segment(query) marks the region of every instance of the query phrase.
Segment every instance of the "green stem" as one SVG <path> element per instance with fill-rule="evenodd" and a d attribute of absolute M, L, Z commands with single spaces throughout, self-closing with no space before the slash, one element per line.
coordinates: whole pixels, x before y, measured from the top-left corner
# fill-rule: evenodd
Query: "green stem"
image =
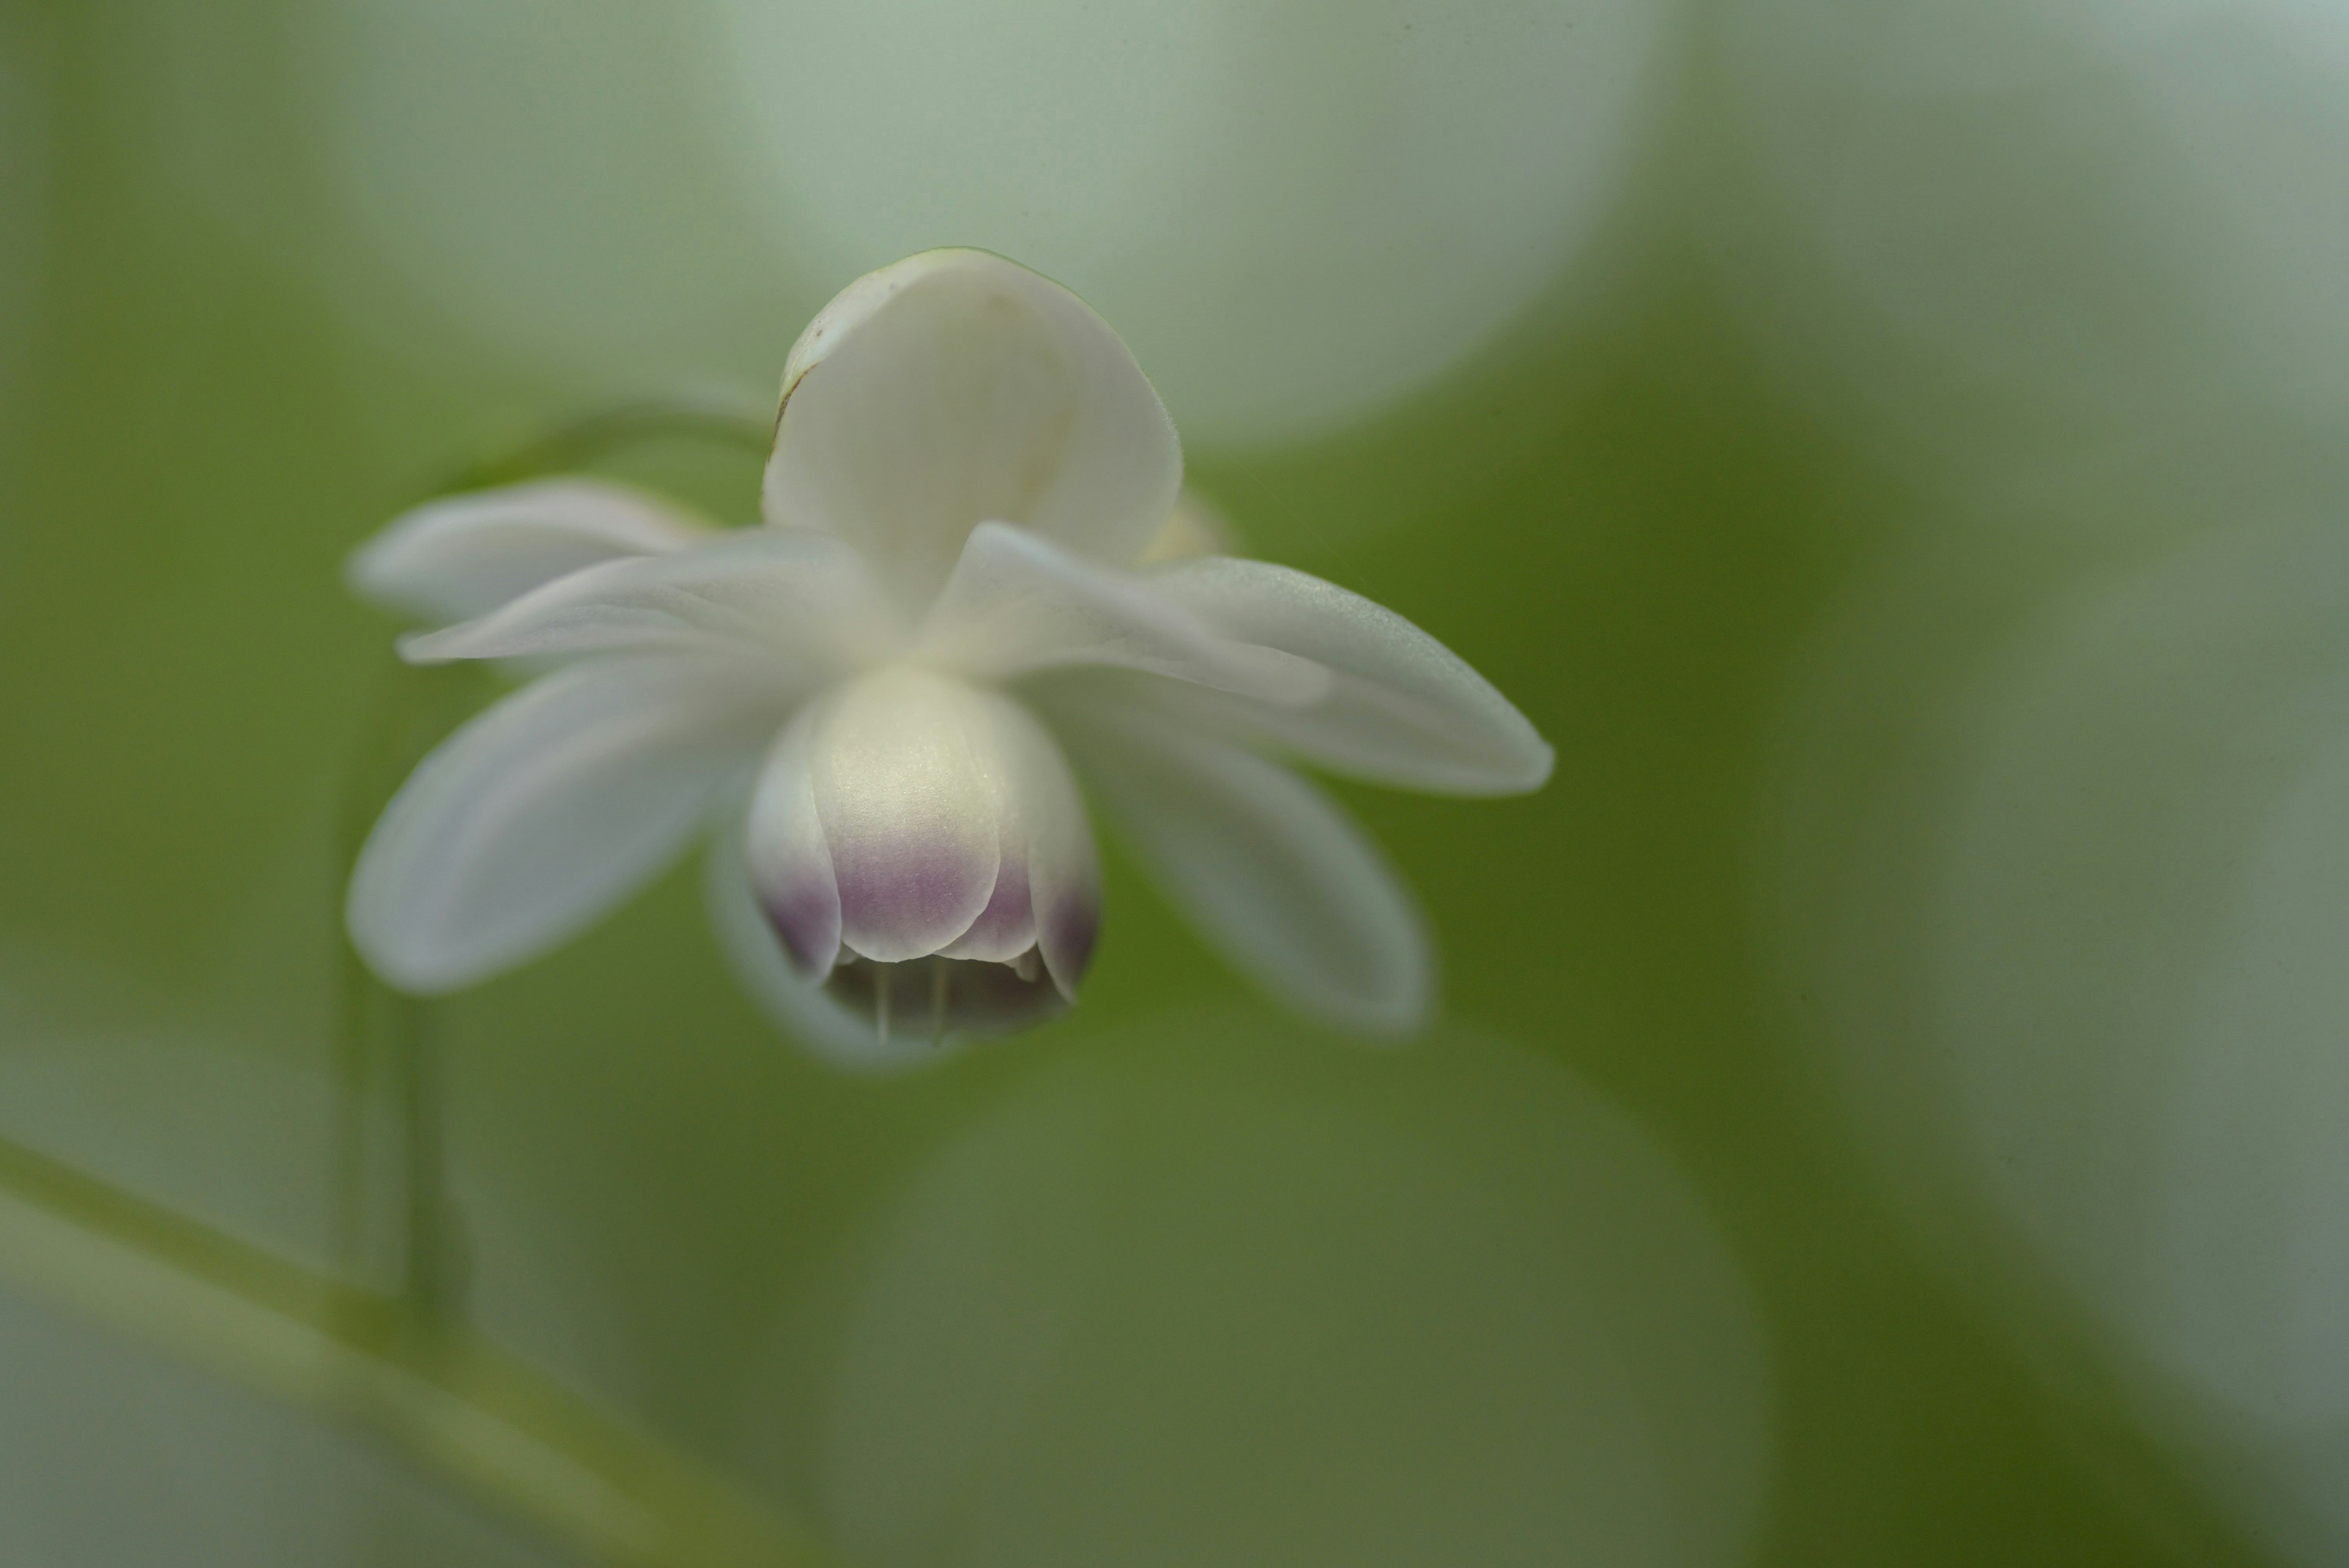
<path fill-rule="evenodd" d="M 338 1085 L 338 1274 L 316 1272 L 12 1144 L 0 1140 L 0 1272 L 227 1375 L 387 1433 L 422 1459 L 606 1562 L 654 1568 L 723 1568 L 815 1563 L 816 1553 L 787 1524 L 650 1438 L 513 1360 L 464 1324 L 469 1251 L 446 1172 L 444 1085 L 432 1008 L 384 987 L 345 943 L 343 1026 L 334 1052 Z M 482 488 L 585 466 L 628 444 L 677 438 L 715 441 L 764 453 L 772 435 L 765 411 L 688 399 L 636 401 L 593 413 L 467 466 L 443 490 Z M 477 672 L 396 668 L 384 684 L 344 798 L 341 865 L 346 884 L 366 835 L 401 779 L 482 695 Z M 377 1106 L 388 1095 L 398 1102 L 396 1177 L 372 1156 Z"/>
<path fill-rule="evenodd" d="M 363 1277 L 387 1238 L 369 1235 L 368 1089 L 372 1079 L 388 1076 L 401 1106 L 400 1179 L 406 1200 L 400 1233 L 404 1285 L 419 1328 L 428 1333 L 461 1314 L 469 1261 L 460 1216 L 447 1185 L 442 1136 L 441 1084 L 431 1012 L 422 1001 L 390 994 L 349 955 L 344 1033 L 336 1056 L 343 1100 L 338 1200 L 346 1265 Z M 773 419 L 769 410 L 706 396 L 636 400 L 585 414 L 466 466 L 441 487 L 443 493 L 513 483 L 547 473 L 580 469 L 626 446 L 663 440 L 704 440 L 764 453 L 771 443 Z M 346 809 L 342 867 L 346 885 L 366 834 L 397 784 L 453 722 L 440 691 L 418 672 L 396 671 L 374 724 L 375 753 L 362 758 Z"/>
<path fill-rule="evenodd" d="M 411 1332 L 407 1303 L 309 1269 L 8 1141 L 0 1139 L 0 1272 L 20 1287 L 228 1377 L 381 1434 L 434 1469 L 595 1561 L 633 1568 L 812 1568 L 823 1560 L 803 1537 L 754 1500 L 460 1326 L 445 1323 L 424 1342 Z"/>
<path fill-rule="evenodd" d="M 542 475 L 583 468 L 623 447 L 654 441 L 687 439 L 741 447 L 762 458 L 772 445 L 775 418 L 771 409 L 749 407 L 737 400 L 710 398 L 678 397 L 634 400 L 588 413 L 502 451 L 477 460 L 456 473 L 440 489 L 443 493 L 513 483 Z"/>
<path fill-rule="evenodd" d="M 425 1466 L 594 1561 L 632 1568 L 817 1568 L 823 1554 L 781 1516 L 626 1419 L 531 1368 L 463 1323 L 466 1257 L 444 1175 L 444 1099 L 429 1004 L 391 992 L 346 948 L 347 992 L 336 1065 L 342 1090 L 338 1263 L 331 1272 L 293 1261 L 7 1139 L 0 1139 L 0 1280 L 226 1377 L 380 1435 Z M 486 684 L 476 671 L 398 668 L 379 695 L 344 803 L 345 869 L 398 778 L 482 696 Z M 368 1157 L 371 1132 L 396 1127 L 397 1171 Z M 397 1119 L 369 1115 L 385 1096 L 398 1096 Z"/>
<path fill-rule="evenodd" d="M 343 949 L 344 1006 L 334 1057 L 339 1098 L 336 1170 L 339 1262 L 354 1282 L 388 1286 L 396 1279 L 419 1333 L 461 1314 L 466 1268 L 462 1232 L 446 1184 L 440 1085 L 430 1002 L 395 992 L 377 980 L 346 942 Z M 481 673 L 469 668 L 421 669 L 395 663 L 388 671 L 347 784 L 340 825 L 342 884 L 347 885 L 366 834 L 399 783 L 433 745 L 478 705 L 486 687 Z M 398 1107 L 392 1159 L 378 1158 L 374 1135 L 388 1118 L 369 1114 L 380 1104 Z"/>

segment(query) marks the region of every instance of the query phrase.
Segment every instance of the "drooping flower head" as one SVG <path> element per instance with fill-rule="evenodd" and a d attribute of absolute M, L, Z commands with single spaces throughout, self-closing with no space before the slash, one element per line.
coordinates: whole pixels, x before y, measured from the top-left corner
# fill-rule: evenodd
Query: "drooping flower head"
<path fill-rule="evenodd" d="M 458 731 L 419 766 L 378 822 L 352 877 L 347 924 L 362 954 L 389 982 L 420 993 L 455 990 L 539 954 L 593 921 L 708 831 L 712 919 L 750 989 L 789 1030 L 841 1060 L 870 1066 L 920 1056 L 939 1035 L 1008 1031 L 1071 1002 L 1093 951 L 1102 896 L 1086 790 L 1215 946 L 1305 1012 L 1364 1032 L 1405 1032 L 1425 1015 L 1431 985 L 1426 945 L 1407 894 L 1350 820 L 1278 757 L 1406 787 L 1484 795 L 1537 788 L 1552 756 L 1519 712 L 1456 657 L 1403 619 L 1333 585 L 1280 566 L 1200 551 L 1211 535 L 1181 495 L 1181 454 L 1170 418 L 1122 342 L 1081 300 L 1038 275 L 984 252 L 923 253 L 855 282 L 813 319 L 789 357 L 760 527 L 719 530 L 648 494 L 597 479 L 563 478 L 440 500 L 398 520 L 354 556 L 352 580 L 369 597 L 442 624 L 402 641 L 409 660 L 527 660 L 537 677 Z"/>

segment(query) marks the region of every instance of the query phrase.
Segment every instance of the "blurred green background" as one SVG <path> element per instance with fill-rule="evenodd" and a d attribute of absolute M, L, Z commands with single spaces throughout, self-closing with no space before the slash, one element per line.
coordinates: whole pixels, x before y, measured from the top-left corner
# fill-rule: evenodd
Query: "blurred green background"
<path fill-rule="evenodd" d="M 2338 542 L 2349 379 L 2349 15 L 2329 0 L 2110 8 L 2090 0 L 1503 0 L 1076 5 L 1075 0 L 0 0 L 0 1558 L 13 1563 L 1599 1564 L 2321 1564 L 2349 1555 L 2348 981 L 2349 547 Z M 902 1079 L 843 1078 L 775 1033 L 737 992 L 708 935 L 691 865 L 548 960 L 416 1016 L 354 990 L 337 923 L 347 837 L 419 742 L 483 694 L 406 673 L 339 576 L 349 549 L 468 462 L 586 410 L 637 395 L 764 395 L 805 318 L 849 277 L 919 247 L 994 247 L 1075 286 L 1127 337 L 1184 426 L 1191 473 L 1248 545 L 1398 608 L 1475 662 L 1558 747 L 1557 777 L 1530 799 L 1474 804 L 1341 789 L 1416 886 L 1442 946 L 1444 1022 L 1394 1052 L 1307 1030 L 1245 990 L 1113 859 L 1104 948 L 1074 1015 Z M 755 508 L 755 457 L 671 441 L 616 462 L 733 519 Z M 379 1300 L 426 1211 L 447 1252 L 427 1322 Z M 385 1041 L 429 1040 L 421 1088 Z"/>

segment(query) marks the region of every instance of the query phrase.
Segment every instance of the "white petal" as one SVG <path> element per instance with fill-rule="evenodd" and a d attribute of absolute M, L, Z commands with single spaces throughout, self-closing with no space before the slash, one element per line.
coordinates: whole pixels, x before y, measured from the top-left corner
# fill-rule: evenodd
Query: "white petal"
<path fill-rule="evenodd" d="M 912 607 L 921 606 L 947 577 L 970 529 L 988 518 L 1014 522 L 1102 560 L 1131 564 L 1166 519 L 1179 489 L 1182 459 L 1172 422 L 1129 352 L 1094 312 L 1064 288 L 1019 265 L 979 251 L 940 250 L 916 256 L 855 282 L 814 318 L 786 365 L 783 409 L 763 491 L 769 522 L 827 529 L 856 541 Z"/>
<path fill-rule="evenodd" d="M 842 940 L 842 907 L 833 861 L 817 809 L 809 762 L 812 740 L 822 710 L 812 707 L 792 722 L 761 766 L 748 813 L 745 846 L 752 888 L 791 959 L 811 981 L 820 981 L 832 971 Z"/>
<path fill-rule="evenodd" d="M 613 557 L 672 554 L 698 543 L 713 532 L 706 524 L 642 491 L 607 481 L 566 477 L 447 497 L 414 509 L 394 521 L 353 554 L 347 571 L 353 589 L 372 602 L 439 623 L 475 618 L 564 575 Z"/>
<path fill-rule="evenodd" d="M 1097 709 L 1062 730 L 1128 842 L 1209 940 L 1237 966 L 1306 1013 L 1349 1028 L 1378 1033 L 1405 1033 L 1425 1022 L 1432 993 L 1431 954 L 1412 899 L 1379 852 L 1336 805 L 1298 774 L 1232 743 L 1165 727 L 1145 714 Z"/>
<path fill-rule="evenodd" d="M 992 725 L 971 687 L 929 672 L 898 667 L 871 674 L 828 700 L 813 733 L 809 763 L 813 797 L 832 860 L 841 900 L 843 944 L 866 959 L 895 962 L 937 953 L 968 930 L 988 905 L 1000 869 L 1004 779 L 992 745 Z"/>
<path fill-rule="evenodd" d="M 787 954 L 751 881 L 743 831 L 739 826 L 712 844 L 704 872 L 709 918 L 721 949 L 750 996 L 779 1028 L 831 1064 L 856 1073 L 890 1073 L 934 1064 L 957 1052 L 964 1041 L 953 1033 L 935 1042 L 925 1033 L 901 1032 L 885 1035 L 871 1016 L 853 1011 L 801 971 Z"/>
<path fill-rule="evenodd" d="M 1091 957 L 1099 924 L 1101 898 L 1097 856 L 1090 823 L 1068 764 L 1050 732 L 1019 701 L 999 693 L 980 692 L 975 711 L 992 730 L 987 751 L 1002 775 L 1001 872 L 987 909 L 946 952 L 950 957 L 1010 962 L 1036 948 L 1061 994 L 1071 1000 Z"/>
<path fill-rule="evenodd" d="M 760 528 L 727 531 L 680 555 L 608 561 L 566 575 L 477 619 L 404 639 L 402 656 L 418 662 L 663 649 L 747 652 L 808 679 L 845 670 L 891 650 L 899 636 L 891 610 L 880 598 L 853 548 L 816 531 Z"/>
<path fill-rule="evenodd" d="M 1277 703 L 1306 703 L 1328 691 L 1330 673 L 1309 659 L 1220 635 L 1204 619 L 1156 588 L 1157 579 L 1088 562 L 1019 527 L 989 522 L 976 530 L 920 633 L 920 657 L 985 680 L 999 681 L 1053 669 L 1097 665 L 1145 671 Z"/>
<path fill-rule="evenodd" d="M 392 983 L 420 993 L 451 991 L 539 954 L 582 929 L 657 870 L 702 822 L 713 789 L 756 754 L 782 716 L 764 684 L 746 681 L 739 667 L 681 657 L 591 661 L 537 680 L 467 723 L 429 755 L 393 798 L 361 851 L 346 909 L 352 939 L 370 965 Z"/>
<path fill-rule="evenodd" d="M 1206 700 L 1196 711 L 1278 742 L 1332 772 L 1408 787 L 1463 794 L 1506 794 L 1537 789 L 1550 776 L 1554 753 L 1520 712 L 1467 663 L 1408 620 L 1361 597 L 1309 575 L 1266 562 L 1212 556 L 1168 568 L 1152 578 L 1161 591 L 1229 637 L 1307 658 L 1329 669 L 1335 678 L 1327 694 L 1311 703 L 1281 707 Z"/>

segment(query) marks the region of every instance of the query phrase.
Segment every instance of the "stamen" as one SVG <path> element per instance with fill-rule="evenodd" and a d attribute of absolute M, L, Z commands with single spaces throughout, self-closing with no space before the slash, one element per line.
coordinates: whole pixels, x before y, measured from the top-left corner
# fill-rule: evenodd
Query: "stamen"
<path fill-rule="evenodd" d="M 1040 955 L 1030 953 L 1025 962 L 950 959 L 936 955 L 893 963 L 865 960 L 854 964 L 837 964 L 823 984 L 827 993 L 854 1012 L 871 1020 L 876 1039 L 884 1047 L 919 1038 L 925 1025 L 932 1045 L 944 1046 L 946 1035 L 999 1035 L 1029 1026 L 1062 1011 L 1066 1003 L 1050 980 Z M 911 1001 L 901 1003 L 897 994 L 901 981 L 911 990 Z M 901 1026 L 895 1015 L 902 1005 L 911 1008 Z"/>

